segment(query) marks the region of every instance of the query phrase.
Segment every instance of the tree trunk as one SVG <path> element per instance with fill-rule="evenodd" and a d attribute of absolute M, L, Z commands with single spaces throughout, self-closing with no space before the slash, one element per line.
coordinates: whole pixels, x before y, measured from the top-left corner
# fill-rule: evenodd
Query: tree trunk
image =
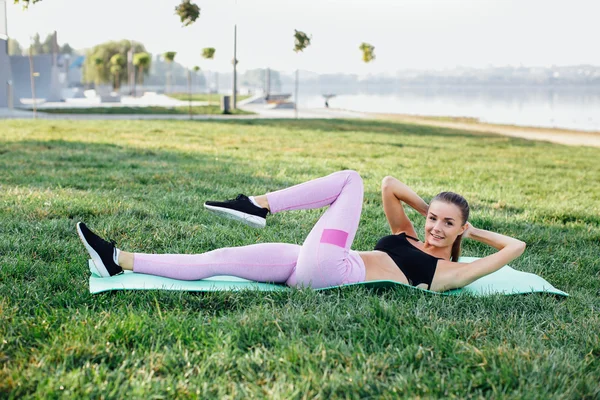
<path fill-rule="evenodd" d="M 139 69 L 138 78 L 138 82 L 141 88 L 143 89 L 143 66 L 140 66 Z M 143 92 L 142 90 L 142 94 L 143 96 Z"/>
<path fill-rule="evenodd" d="M 189 106 L 188 108 L 189 112 L 189 116 L 191 120 L 192 118 L 192 94 L 191 73 L 189 69 L 188 68 L 187 75 L 188 90 L 189 98 Z"/>
<path fill-rule="evenodd" d="M 299 75 L 299 71 L 297 68 L 295 76 L 295 96 L 294 103 L 295 117 L 297 120 L 298 116 L 298 93 Z"/>

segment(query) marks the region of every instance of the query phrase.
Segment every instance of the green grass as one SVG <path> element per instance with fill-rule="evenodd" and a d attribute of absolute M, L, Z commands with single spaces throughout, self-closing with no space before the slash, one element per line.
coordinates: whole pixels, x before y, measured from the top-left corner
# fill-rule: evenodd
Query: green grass
<path fill-rule="evenodd" d="M 169 107 L 154 106 L 140 107 L 123 106 L 121 107 L 97 107 L 75 108 L 43 108 L 38 110 L 41 112 L 59 114 L 117 114 L 121 115 L 126 114 L 158 114 L 181 115 L 188 115 L 190 111 L 187 106 Z M 224 114 L 219 106 L 209 105 L 207 106 L 191 106 L 192 115 L 211 115 Z M 238 109 L 234 109 L 228 114 L 239 115 L 248 115 L 254 113 Z"/>
<path fill-rule="evenodd" d="M 597 399 L 600 395 L 600 260 L 600 149 L 564 146 L 483 134 L 474 136 L 460 131 L 376 121 L 261 121 L 30 121 L 4 120 L 0 132 L 0 398 L 241 398 L 528 398 Z M 323 210 L 296 211 L 271 216 L 266 230 L 256 230 L 205 212 L 201 204 L 207 199 L 222 199 L 241 193 L 260 194 L 350 167 L 361 173 L 365 183 L 364 209 L 353 249 L 370 250 L 389 230 L 380 204 L 380 180 L 389 173 L 405 181 L 427 200 L 443 189 L 463 193 L 471 203 L 473 225 L 517 237 L 529 243 L 525 254 L 512 263 L 515 268 L 540 275 L 572 296 L 566 299 L 540 294 L 480 298 L 435 296 L 404 288 L 378 292 L 359 287 L 323 292 L 298 290 L 282 293 L 184 293 L 132 291 L 89 295 L 87 256 L 75 232 L 75 223 L 81 220 L 128 251 L 166 253 L 200 253 L 222 247 L 268 242 L 301 243 Z M 466 240 L 465 256 L 490 255 L 491 248 Z M 425 222 L 411 211 L 419 233 Z"/>
<path fill-rule="evenodd" d="M 224 94 L 218 94 L 214 93 L 208 94 L 203 94 L 197 93 L 199 94 L 192 94 L 192 101 L 206 101 L 217 104 L 220 104 L 221 98 Z M 188 101 L 190 97 L 188 93 L 175 93 L 171 94 L 167 96 L 180 100 Z M 248 95 L 237 95 L 237 101 L 241 101 L 250 97 L 252 97 Z"/>

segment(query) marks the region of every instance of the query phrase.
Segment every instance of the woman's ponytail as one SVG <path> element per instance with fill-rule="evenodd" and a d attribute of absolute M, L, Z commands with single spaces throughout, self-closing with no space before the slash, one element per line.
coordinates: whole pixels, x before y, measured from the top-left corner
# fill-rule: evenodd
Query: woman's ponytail
<path fill-rule="evenodd" d="M 458 262 L 458 260 L 461 254 L 461 250 L 462 234 L 458 235 L 452 246 L 451 255 L 451 261 Z"/>

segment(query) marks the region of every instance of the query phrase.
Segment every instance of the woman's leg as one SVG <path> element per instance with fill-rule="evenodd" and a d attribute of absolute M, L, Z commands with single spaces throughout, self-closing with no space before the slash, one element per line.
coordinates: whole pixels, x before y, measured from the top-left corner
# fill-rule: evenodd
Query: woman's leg
<path fill-rule="evenodd" d="M 133 272 L 162 276 L 175 279 L 186 280 L 198 280 L 217 275 L 230 275 L 260 282 L 272 282 L 283 283 L 292 276 L 301 247 L 293 244 L 273 243 L 266 243 L 239 247 L 217 249 L 201 254 L 192 255 L 127 253 L 123 252 L 119 257 L 119 262 L 124 261 L 124 267 L 126 270 L 131 259 Z"/>
<path fill-rule="evenodd" d="M 354 171 L 340 171 L 333 174 L 285 189 L 267 194 L 268 205 L 272 213 L 297 209 L 312 209 L 331 205 L 313 228 L 301 248 L 296 245 L 271 243 L 232 248 L 220 249 L 197 255 L 161 255 L 120 253 L 117 260 L 127 269 L 131 268 L 136 272 L 189 280 L 201 279 L 216 275 L 232 275 L 257 281 L 284 282 L 291 286 L 303 285 L 316 288 L 364 281 L 365 273 L 364 264 L 358 254 L 350 250 L 359 222 L 363 198 L 363 186 L 361 177 Z"/>
<path fill-rule="evenodd" d="M 300 251 L 295 271 L 285 283 L 291 286 L 303 285 L 317 288 L 364 281 L 365 275 L 364 263 L 357 253 L 350 250 L 359 223 L 363 199 L 363 181 L 357 172 L 349 170 L 339 172 L 285 189 L 267 194 L 266 196 L 271 213 L 300 209 L 313 209 L 330 205 L 314 227 L 304 242 Z"/>
<path fill-rule="evenodd" d="M 363 183 L 358 173 L 354 171 L 340 171 L 324 177 L 267 194 L 268 205 L 272 213 L 300 209 L 312 209 L 331 205 L 313 228 L 302 246 L 287 244 L 270 243 L 231 248 L 220 249 L 197 255 L 159 255 L 133 254 L 133 271 L 138 272 L 189 280 L 201 279 L 216 275 L 231 275 L 262 282 L 284 282 L 290 286 L 310 286 L 317 288 L 364 281 L 365 275 L 364 263 L 358 254 L 350 249 L 359 224 L 363 198 Z"/>

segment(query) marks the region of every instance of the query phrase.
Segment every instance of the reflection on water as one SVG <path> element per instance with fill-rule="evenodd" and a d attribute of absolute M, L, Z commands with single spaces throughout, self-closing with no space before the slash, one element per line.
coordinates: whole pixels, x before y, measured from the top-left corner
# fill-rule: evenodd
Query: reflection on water
<path fill-rule="evenodd" d="M 337 93 L 337 96 L 329 100 L 330 107 L 369 112 L 392 113 L 437 116 L 476 117 L 483 122 L 528 126 L 551 127 L 590 131 L 600 131 L 600 87 L 428 87 L 414 87 L 396 88 L 392 91 L 386 90 L 376 94 L 374 89 L 368 93 L 361 93 L 343 88 L 323 88 L 308 87 L 303 89 L 300 85 L 300 107 L 324 107 L 324 100 L 320 93 Z"/>

